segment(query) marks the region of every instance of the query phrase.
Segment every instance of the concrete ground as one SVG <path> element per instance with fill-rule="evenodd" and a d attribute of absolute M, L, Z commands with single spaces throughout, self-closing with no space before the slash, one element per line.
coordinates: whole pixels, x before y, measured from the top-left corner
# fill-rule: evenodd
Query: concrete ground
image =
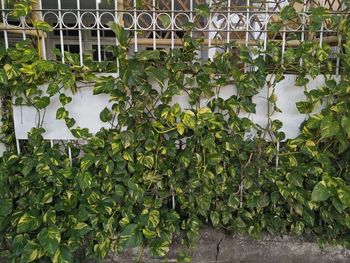
<path fill-rule="evenodd" d="M 229 234 L 209 228 L 204 228 L 201 233 L 201 237 L 198 246 L 190 253 L 193 263 L 341 263 L 350 262 L 350 251 L 339 246 L 335 247 L 331 246 L 321 249 L 318 244 L 309 238 L 305 237 L 279 236 L 273 236 L 266 234 L 259 240 L 254 240 L 249 237 Z M 133 249 L 118 255 L 110 255 L 108 259 L 103 262 L 107 263 L 131 263 L 138 262 L 138 249 Z M 176 257 L 181 248 L 176 240 L 171 249 L 167 259 L 150 258 L 148 249 L 145 249 L 144 255 L 140 262 L 149 263 L 172 262 L 176 262 Z"/>

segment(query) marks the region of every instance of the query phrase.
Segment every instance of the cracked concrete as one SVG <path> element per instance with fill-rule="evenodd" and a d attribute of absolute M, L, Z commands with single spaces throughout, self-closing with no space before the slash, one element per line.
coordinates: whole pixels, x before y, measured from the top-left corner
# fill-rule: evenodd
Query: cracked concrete
<path fill-rule="evenodd" d="M 254 240 L 249 237 L 226 233 L 207 227 L 201 231 L 201 235 L 198 246 L 193 250 L 188 252 L 192 257 L 194 263 L 281 263 L 279 262 L 288 263 L 341 263 L 350 262 L 350 251 L 339 246 L 334 247 L 330 246 L 322 249 L 308 236 L 299 237 L 287 236 L 272 236 L 268 234 L 264 234 L 260 240 Z M 145 263 L 176 262 L 177 254 L 183 249 L 179 244 L 179 240 L 176 239 L 170 250 L 168 257 L 168 262 L 164 259 L 150 257 L 149 249 L 145 249 L 145 253 L 141 262 Z M 103 262 L 107 263 L 132 263 L 137 262 L 138 254 L 138 249 L 132 249 L 117 255 L 110 255 L 108 259 Z"/>

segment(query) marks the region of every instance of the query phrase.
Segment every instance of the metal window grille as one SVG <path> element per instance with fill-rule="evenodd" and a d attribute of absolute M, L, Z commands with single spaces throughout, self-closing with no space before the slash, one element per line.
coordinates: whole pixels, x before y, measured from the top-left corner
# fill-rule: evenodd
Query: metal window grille
<path fill-rule="evenodd" d="M 42 53 L 49 59 L 55 59 L 52 49 L 59 46 L 62 53 L 71 45 L 79 45 L 79 48 L 73 48 L 79 52 L 81 63 L 83 63 L 83 54 L 91 53 L 99 62 L 105 58 L 104 46 L 117 44 L 113 33 L 106 24 L 111 20 L 122 25 L 131 33 L 133 51 L 149 48 L 176 48 L 182 44 L 181 40 L 189 24 L 193 25 L 189 33 L 195 38 L 203 37 L 206 48 L 202 53 L 203 58 L 212 56 L 215 52 L 214 46 L 218 46 L 235 41 L 235 43 L 243 45 L 256 45 L 257 41 L 262 41 L 266 44 L 270 40 L 280 40 L 283 52 L 289 46 L 298 45 L 301 41 L 310 40 L 318 41 L 321 46 L 324 41 L 336 46 L 339 42 L 339 38 L 325 22 L 321 31 L 311 34 L 307 31 L 310 7 L 322 6 L 328 8 L 333 12 L 341 11 L 343 7 L 342 0 L 304 0 L 304 4 L 294 3 L 290 0 L 273 0 L 269 1 L 245 0 L 143 0 L 141 7 L 136 0 L 117 0 L 113 1 L 101 0 L 41 0 L 34 6 L 31 16 L 37 19 L 41 19 L 51 24 L 55 30 L 51 33 L 42 34 L 40 40 L 44 44 Z M 24 18 L 16 19 L 10 16 L 11 7 L 5 4 L 5 0 L 1 0 L 1 7 L 2 19 L 0 27 L 6 47 L 22 39 L 32 38 L 36 42 L 36 33 L 28 20 Z M 300 13 L 295 23 L 291 23 L 276 34 L 267 33 L 271 23 L 278 19 L 277 13 L 288 4 L 293 4 Z M 207 17 L 199 16 L 195 10 L 202 4 L 209 4 L 211 11 Z M 296 34 L 300 40 L 288 41 L 288 34 Z"/>

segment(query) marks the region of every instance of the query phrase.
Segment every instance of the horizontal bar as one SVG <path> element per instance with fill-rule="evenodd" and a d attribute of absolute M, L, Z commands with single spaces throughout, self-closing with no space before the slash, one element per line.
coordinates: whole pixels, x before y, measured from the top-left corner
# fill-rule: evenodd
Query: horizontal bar
<path fill-rule="evenodd" d="M 263 40 L 249 40 L 248 42 L 244 39 L 236 39 L 238 40 L 233 40 L 229 42 L 232 44 L 243 45 L 248 44 L 248 46 L 256 46 L 258 42 Z M 152 45 L 154 40 L 152 39 L 139 38 L 137 41 L 138 44 L 143 45 Z M 336 36 L 331 36 L 329 37 L 323 37 L 323 43 L 337 43 L 338 41 L 338 37 Z M 286 46 L 291 47 L 295 47 L 299 46 L 302 42 L 303 41 L 297 40 L 288 40 L 290 41 L 286 41 Z M 169 46 L 171 43 L 172 39 L 157 39 L 155 40 L 157 45 L 165 45 Z M 211 39 L 211 44 L 214 45 L 222 45 L 227 43 L 226 39 L 219 40 L 217 39 Z M 183 43 L 181 39 L 174 39 L 174 45 L 177 46 L 182 46 Z M 315 39 L 311 41 L 314 43 L 320 43 L 319 39 Z M 270 40 L 268 41 L 277 42 L 281 42 L 281 46 L 282 44 L 282 40 Z M 205 39 L 204 42 L 205 45 L 208 45 L 209 41 L 209 39 Z M 132 38 L 131 43 L 134 43 Z"/>
<path fill-rule="evenodd" d="M 10 25 L 5 25 L 4 23 L 0 22 L 0 31 L 6 30 L 8 32 L 18 34 L 22 34 L 23 31 L 27 32 L 25 33 L 31 36 L 37 36 L 37 32 L 35 29 L 29 28 L 22 28 L 18 26 Z M 39 36 L 42 37 L 46 38 L 47 37 L 46 33 L 40 30 L 39 31 Z"/>

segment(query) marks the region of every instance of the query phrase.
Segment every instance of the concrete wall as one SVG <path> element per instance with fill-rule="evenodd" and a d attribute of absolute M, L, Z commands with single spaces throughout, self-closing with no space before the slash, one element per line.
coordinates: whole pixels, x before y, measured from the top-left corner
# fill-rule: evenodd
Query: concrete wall
<path fill-rule="evenodd" d="M 233 235 L 209 228 L 204 228 L 201 233 L 200 241 L 197 248 L 191 252 L 193 263 L 236 263 L 240 262 L 249 263 L 336 263 L 350 262 L 350 251 L 339 246 L 335 247 L 331 246 L 321 249 L 318 244 L 309 237 L 275 236 L 264 234 L 260 240 L 254 240 L 246 236 Z M 103 262 L 108 263 L 130 263 L 137 262 L 138 256 L 138 248 L 124 252 L 119 255 L 111 255 Z M 179 242 L 175 242 L 169 253 L 168 262 L 176 262 L 176 256 L 180 249 Z M 154 263 L 166 262 L 165 259 L 150 258 L 147 248 L 141 262 Z"/>

